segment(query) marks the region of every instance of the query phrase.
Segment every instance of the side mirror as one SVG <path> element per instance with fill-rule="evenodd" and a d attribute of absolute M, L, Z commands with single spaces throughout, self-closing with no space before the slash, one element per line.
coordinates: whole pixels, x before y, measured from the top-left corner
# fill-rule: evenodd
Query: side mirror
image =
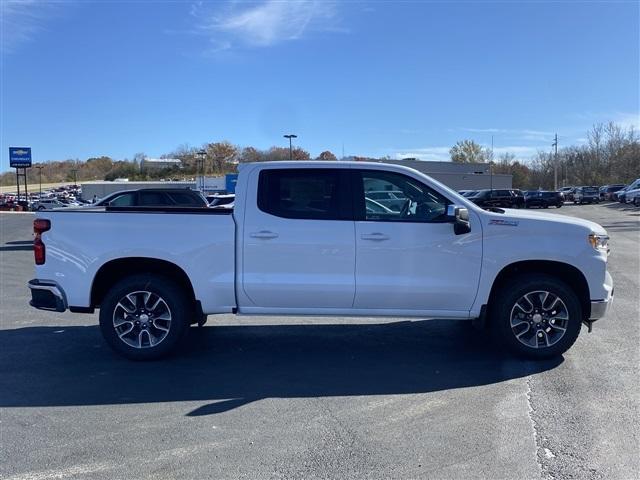
<path fill-rule="evenodd" d="M 454 228 L 454 234 L 459 235 L 469 233 L 471 230 L 469 219 L 469 213 L 467 208 L 455 205 L 449 205 L 447 209 L 447 215 L 453 224 Z"/>

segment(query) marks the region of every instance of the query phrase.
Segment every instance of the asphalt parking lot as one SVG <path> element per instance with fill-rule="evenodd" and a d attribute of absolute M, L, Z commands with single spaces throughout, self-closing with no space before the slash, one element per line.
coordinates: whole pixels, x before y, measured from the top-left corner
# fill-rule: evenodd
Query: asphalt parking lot
<path fill-rule="evenodd" d="M 104 345 L 97 326 L 97 315 L 52 314 L 29 308 L 26 282 L 32 277 L 31 214 L 0 214 L 0 478 L 15 480 L 169 478 L 468 478 L 532 479 L 547 478 L 627 479 L 640 477 L 640 209 L 618 204 L 567 206 L 550 212 L 587 218 L 604 225 L 611 237 L 610 271 L 614 279 L 616 296 L 608 317 L 596 324 L 591 335 L 584 329 L 576 344 L 563 358 L 539 363 L 516 360 L 495 351 L 487 339 L 464 322 L 328 318 L 210 317 L 206 327 L 194 329 L 179 355 L 166 361 L 134 364 L 115 355 Z"/>

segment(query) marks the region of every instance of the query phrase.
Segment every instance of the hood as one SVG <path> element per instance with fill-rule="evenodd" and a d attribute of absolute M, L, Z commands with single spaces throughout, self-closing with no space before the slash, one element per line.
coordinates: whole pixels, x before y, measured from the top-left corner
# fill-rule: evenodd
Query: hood
<path fill-rule="evenodd" d="M 586 231 L 595 233 L 601 235 L 607 235 L 606 230 L 600 225 L 594 222 L 574 217 L 552 213 L 545 213 L 538 211 L 534 211 L 514 209 L 504 209 L 505 214 L 490 212 L 485 212 L 489 215 L 489 220 L 520 220 L 524 223 L 548 222 L 557 225 L 561 224 L 582 227 Z"/>

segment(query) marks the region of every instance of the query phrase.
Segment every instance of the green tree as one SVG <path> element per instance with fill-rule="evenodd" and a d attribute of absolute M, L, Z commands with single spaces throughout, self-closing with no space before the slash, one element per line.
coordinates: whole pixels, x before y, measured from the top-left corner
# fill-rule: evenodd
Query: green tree
<path fill-rule="evenodd" d="M 474 141 L 465 139 L 456 143 L 449 151 L 452 162 L 461 163 L 481 163 L 486 162 L 489 158 L 489 152 Z"/>
<path fill-rule="evenodd" d="M 327 150 L 328 151 L 325 151 L 321 152 L 317 159 L 317 160 L 328 161 L 335 161 L 338 159 L 337 158 L 332 152 Z"/>

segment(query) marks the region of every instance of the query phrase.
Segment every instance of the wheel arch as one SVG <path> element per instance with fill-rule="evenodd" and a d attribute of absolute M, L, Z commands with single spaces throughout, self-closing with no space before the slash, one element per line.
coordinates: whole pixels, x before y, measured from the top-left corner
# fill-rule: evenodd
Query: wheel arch
<path fill-rule="evenodd" d="M 146 273 L 162 275 L 169 278 L 180 285 L 187 294 L 191 301 L 196 302 L 194 290 L 193 286 L 186 272 L 180 266 L 168 261 L 154 258 L 142 257 L 128 257 L 111 260 L 107 262 L 100 267 L 93 279 L 90 296 L 90 307 L 99 307 L 99 306 L 110 287 L 120 280 L 134 273 Z"/>
<path fill-rule="evenodd" d="M 546 260 L 528 260 L 515 262 L 506 266 L 499 272 L 494 281 L 489 296 L 488 303 L 489 307 L 493 304 L 502 287 L 506 284 L 514 277 L 519 275 L 534 274 L 546 274 L 561 280 L 577 294 L 580 303 L 583 317 L 585 319 L 589 318 L 591 306 L 590 295 L 588 283 L 584 275 L 579 269 L 572 265 L 562 262 Z"/>

